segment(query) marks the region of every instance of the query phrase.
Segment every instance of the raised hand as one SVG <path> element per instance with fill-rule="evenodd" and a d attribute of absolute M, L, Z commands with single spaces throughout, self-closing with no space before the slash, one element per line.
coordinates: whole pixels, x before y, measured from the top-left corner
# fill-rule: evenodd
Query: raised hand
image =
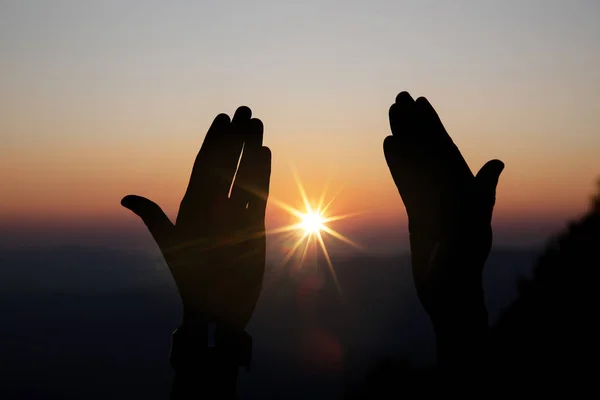
<path fill-rule="evenodd" d="M 475 176 L 448 134 L 434 109 L 426 98 L 420 97 L 416 101 L 406 92 L 401 92 L 390 109 L 389 117 L 392 134 L 384 140 L 384 153 L 392 176 L 406 207 L 408 216 L 413 275 L 419 298 L 434 323 L 459 317 L 477 308 L 484 307 L 481 283 L 482 269 L 489 253 L 492 241 L 491 221 L 497 183 L 504 164 L 497 160 L 488 161 Z"/>
<path fill-rule="evenodd" d="M 225 114 L 217 115 L 209 129 L 195 161 L 187 191 L 181 203 L 176 223 L 172 223 L 158 205 L 148 199 L 133 195 L 124 197 L 121 204 L 139 216 L 148 228 L 162 252 L 179 290 L 184 308 L 184 321 L 193 321 L 197 323 L 215 322 L 237 330 L 243 330 L 250 318 L 260 293 L 265 265 L 265 210 L 269 188 L 271 163 L 271 154 L 268 148 L 262 146 L 263 136 L 263 124 L 259 119 L 251 118 L 251 110 L 246 107 L 239 107 L 232 120 Z"/>

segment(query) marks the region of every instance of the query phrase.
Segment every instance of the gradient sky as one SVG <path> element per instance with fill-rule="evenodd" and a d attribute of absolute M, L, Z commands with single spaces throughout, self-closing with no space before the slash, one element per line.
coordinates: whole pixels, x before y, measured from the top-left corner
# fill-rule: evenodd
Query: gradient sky
<path fill-rule="evenodd" d="M 328 180 L 332 193 L 344 189 L 331 208 L 338 213 L 362 211 L 363 215 L 340 225 L 339 229 L 368 243 L 383 243 L 380 238 L 405 232 L 405 212 L 383 158 L 382 139 L 389 134 L 387 110 L 400 90 L 429 98 L 474 171 L 490 158 L 499 158 L 507 164 L 500 183 L 494 223 L 508 245 L 544 238 L 554 226 L 584 211 L 600 171 L 600 2 L 594 0 L 416 1 L 344 1 L 308 0 L 288 2 L 277 0 L 231 1 L 3 0 L 0 9 L 0 230 L 26 232 L 30 229 L 54 235 L 65 230 L 127 226 L 142 230 L 137 220 L 118 204 L 123 194 L 136 193 L 157 201 L 173 218 L 186 186 L 194 157 L 214 116 L 223 111 L 232 114 L 237 106 L 247 104 L 265 124 L 265 142 L 273 151 L 272 196 L 296 205 L 300 198 L 290 177 L 291 167 L 297 170 L 310 196 L 318 196 Z M 271 204 L 268 213 L 268 227 L 276 227 L 286 220 Z"/>

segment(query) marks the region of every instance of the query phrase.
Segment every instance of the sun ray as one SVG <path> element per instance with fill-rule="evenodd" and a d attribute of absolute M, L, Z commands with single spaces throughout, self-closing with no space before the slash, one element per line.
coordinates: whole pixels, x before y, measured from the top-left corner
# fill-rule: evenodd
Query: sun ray
<path fill-rule="evenodd" d="M 272 235 L 283 234 L 282 243 L 291 240 L 295 240 L 275 270 L 277 276 L 285 271 L 285 266 L 289 264 L 290 260 L 295 257 L 294 267 L 301 267 L 308 258 L 308 250 L 313 244 L 316 258 L 321 251 L 325 259 L 333 281 L 339 294 L 342 293 L 332 261 L 324 239 L 324 234 L 329 235 L 357 249 L 363 249 L 360 245 L 328 226 L 327 223 L 341 220 L 359 215 L 359 213 L 351 213 L 340 215 L 327 216 L 327 212 L 344 188 L 339 189 L 333 197 L 326 201 L 327 193 L 329 189 L 329 181 L 325 184 L 321 193 L 315 198 L 316 202 L 312 204 L 297 174 L 292 167 L 293 176 L 301 198 L 302 206 L 298 209 L 277 199 L 270 197 L 269 202 L 297 218 L 299 222 L 269 230 L 265 234 Z M 295 231 L 302 232 L 297 239 L 292 239 Z M 315 257 L 314 267 L 318 269 L 319 265 Z"/>
<path fill-rule="evenodd" d="M 281 263 L 282 267 L 286 265 L 287 263 L 295 253 L 296 251 L 303 242 L 304 238 L 309 234 L 305 233 L 304 233 L 302 237 L 296 241 L 296 242 L 288 252 L 285 257 Z"/>
<path fill-rule="evenodd" d="M 270 235 L 294 231 L 295 230 L 297 230 L 302 227 L 302 223 L 296 223 L 298 224 L 287 225 L 282 227 L 276 228 L 271 229 L 266 231 L 265 233 Z"/>
<path fill-rule="evenodd" d="M 325 258 L 333 280 L 338 291 L 340 295 L 342 294 L 336 274 L 331 260 L 322 237 L 320 233 L 318 233 L 314 236 L 316 236 L 319 243 L 323 252 Z"/>
<path fill-rule="evenodd" d="M 326 213 L 329 208 L 332 204 L 337 198 L 341 193 L 343 191 L 343 187 L 337 191 L 337 192 L 329 201 L 325 206 L 321 208 L 321 212 L 324 213 Z"/>
<path fill-rule="evenodd" d="M 293 174 L 295 180 L 301 196 L 307 211 L 312 213 L 312 209 L 309 202 L 308 198 L 299 178 L 296 172 L 294 170 Z"/>
<path fill-rule="evenodd" d="M 284 271 L 284 263 L 279 263 L 274 265 L 270 269 L 270 273 L 265 275 L 263 283 L 263 289 L 268 289 L 280 279 Z M 279 242 L 283 243 L 287 240 L 292 238 L 297 233 L 293 232 L 287 232 L 287 234 L 283 235 L 279 238 Z"/>
<path fill-rule="evenodd" d="M 330 235 L 338 239 L 339 240 L 344 242 L 358 249 L 362 249 L 362 247 L 348 238 L 344 236 L 336 231 L 324 225 L 323 225 L 321 229 Z"/>
<path fill-rule="evenodd" d="M 306 244 L 305 246 L 299 262 L 299 264 L 302 264 L 306 256 L 308 248 L 311 242 L 312 237 L 310 237 L 306 240 Z"/>
<path fill-rule="evenodd" d="M 329 182 L 328 180 L 326 184 L 325 184 L 322 192 L 318 203 L 317 210 L 323 210 L 323 205 L 326 194 L 329 187 Z"/>
<path fill-rule="evenodd" d="M 279 234 L 278 237 L 278 242 L 283 243 L 291 239 L 295 236 L 297 236 L 297 232 L 289 231 L 290 232 L 285 232 L 285 234 Z"/>
<path fill-rule="evenodd" d="M 273 204 L 293 215 L 297 217 L 301 218 L 304 214 L 298 210 L 290 206 L 284 202 L 272 197 L 269 197 L 269 203 Z"/>
<path fill-rule="evenodd" d="M 341 220 L 354 217 L 359 215 L 362 213 L 360 213 L 356 212 L 358 213 L 353 213 L 340 215 L 329 217 L 324 217 L 324 222 L 326 223 Z"/>

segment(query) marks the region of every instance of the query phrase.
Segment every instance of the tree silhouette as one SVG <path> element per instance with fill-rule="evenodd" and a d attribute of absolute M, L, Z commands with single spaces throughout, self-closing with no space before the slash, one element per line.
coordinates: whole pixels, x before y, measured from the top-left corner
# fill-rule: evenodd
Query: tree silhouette
<path fill-rule="evenodd" d="M 598 192 L 592 197 L 589 210 L 580 218 L 569 223 L 566 229 L 551 239 L 534 265 L 532 277 L 518 281 L 519 296 L 503 313 L 498 322 L 491 330 L 491 362 L 502 365 L 513 374 L 529 375 L 529 371 L 537 371 L 539 375 L 543 372 L 546 380 L 552 375 L 572 374 L 574 370 L 587 369 L 590 358 L 594 363 L 596 359 L 589 353 L 595 346 L 597 331 L 595 321 L 597 296 L 594 277 L 600 262 L 600 181 L 598 181 Z"/>
<path fill-rule="evenodd" d="M 600 179 L 598 179 L 597 184 L 597 192 L 592 199 L 591 210 L 592 208 L 592 213 L 596 214 L 600 213 Z"/>
<path fill-rule="evenodd" d="M 495 325 L 490 330 L 489 353 L 486 365 L 481 366 L 482 375 L 468 378 L 475 384 L 483 386 L 487 382 L 487 391 L 535 389 L 536 394 L 553 392 L 560 387 L 566 387 L 571 391 L 583 391 L 595 382 L 586 378 L 588 370 L 593 370 L 598 359 L 596 352 L 598 333 L 595 321 L 598 299 L 595 281 L 596 270 L 600 265 L 600 180 L 598 180 L 596 194 L 592 196 L 589 209 L 582 217 L 569 223 L 564 230 L 549 240 L 545 248 L 534 265 L 531 278 L 518 280 L 518 298 L 506 308 Z M 385 359 L 367 377 L 366 386 L 346 397 L 350 399 L 385 398 L 385 393 L 393 393 L 397 398 L 401 394 L 414 393 L 413 388 L 421 395 L 431 394 L 447 386 L 432 384 L 436 377 L 434 370 L 417 368 L 406 363 Z"/>

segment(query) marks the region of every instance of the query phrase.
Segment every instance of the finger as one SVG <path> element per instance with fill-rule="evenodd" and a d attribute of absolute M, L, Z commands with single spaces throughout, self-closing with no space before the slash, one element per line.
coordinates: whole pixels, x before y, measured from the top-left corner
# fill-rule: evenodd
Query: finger
<path fill-rule="evenodd" d="M 258 119 L 251 119 L 249 123 L 248 129 L 244 136 L 244 144 L 241 161 L 236 175 L 230 198 L 234 204 L 234 208 L 245 210 L 251 198 L 251 192 L 254 188 L 257 173 L 256 169 L 259 167 L 261 146 L 262 146 L 264 128 L 262 122 Z"/>
<path fill-rule="evenodd" d="M 121 205 L 130 210 L 142 219 L 158 245 L 163 252 L 167 247 L 173 232 L 174 226 L 160 207 L 155 203 L 150 200 L 140 196 L 134 195 L 127 195 L 121 201 Z"/>
<path fill-rule="evenodd" d="M 419 139 L 427 149 L 427 153 L 431 160 L 432 166 L 439 174 L 439 179 L 451 185 L 461 181 L 465 181 L 473 177 L 469 167 L 457 146 L 456 146 L 443 125 L 439 116 L 429 101 L 424 97 L 419 97 L 415 102 L 415 117 L 417 121 Z"/>
<path fill-rule="evenodd" d="M 249 147 L 251 148 L 258 149 L 262 146 L 264 133 L 264 126 L 261 120 L 256 118 L 252 118 L 249 122 L 249 126 L 248 130 L 244 136 L 244 141 L 245 147 Z"/>
<path fill-rule="evenodd" d="M 227 130 L 231 121 L 230 117 L 226 113 L 221 113 L 216 116 L 208 130 L 202 145 L 199 155 L 205 150 L 209 151 L 211 147 L 217 144 L 220 140 L 225 130 Z"/>
<path fill-rule="evenodd" d="M 249 123 L 252 113 L 250 109 L 245 106 L 241 106 L 236 110 L 227 134 L 223 136 L 219 144 L 219 149 L 214 168 L 216 174 L 218 174 L 217 185 L 215 192 L 216 196 L 221 199 L 229 197 L 230 192 L 236 171 L 239 163 L 244 141 L 244 137 L 249 128 Z"/>
<path fill-rule="evenodd" d="M 254 189 L 256 190 L 249 191 L 248 214 L 249 219 L 252 223 L 265 225 L 264 224 L 266 209 L 270 186 L 271 165 L 272 155 L 270 149 L 267 147 L 261 147 L 257 153 L 257 159 L 255 168 L 254 183 Z"/>
<path fill-rule="evenodd" d="M 394 136 L 403 137 L 407 138 L 412 135 L 414 106 L 414 101 L 408 92 L 401 92 L 396 98 L 396 102 L 389 108 L 389 118 L 391 131 Z"/>
<path fill-rule="evenodd" d="M 502 161 L 494 159 L 487 162 L 480 170 L 477 174 L 476 177 L 477 186 L 480 192 L 481 200 L 490 211 L 495 204 L 496 190 L 500 175 L 505 167 Z"/>
<path fill-rule="evenodd" d="M 401 170 L 403 166 L 402 161 L 400 154 L 400 148 L 398 140 L 395 136 L 389 136 L 384 139 L 383 147 L 384 154 L 388 167 L 397 187 L 401 182 Z"/>
<path fill-rule="evenodd" d="M 250 108 L 246 106 L 241 106 L 237 108 L 233 118 L 232 122 L 241 121 L 245 121 L 250 120 L 251 116 L 252 116 L 252 112 Z"/>
<path fill-rule="evenodd" d="M 214 120 L 196 159 L 186 194 L 182 200 L 178 217 L 178 222 L 183 221 L 191 222 L 196 221 L 201 209 L 208 213 L 212 212 L 223 205 L 227 199 L 240 155 L 243 141 L 239 138 L 240 126 L 245 119 L 250 117 L 251 113 L 250 109 L 246 107 L 239 107 L 231 121 L 226 114 L 219 114 Z"/>
<path fill-rule="evenodd" d="M 415 109 L 419 116 L 424 119 L 419 122 L 426 124 L 429 129 L 434 129 L 436 134 L 446 133 L 445 129 L 443 125 L 439 116 L 427 98 L 420 96 L 415 102 Z"/>
<path fill-rule="evenodd" d="M 414 181 L 416 181 L 415 176 L 417 173 L 416 166 L 411 160 L 411 155 L 403 146 L 398 137 L 394 136 L 389 136 L 385 138 L 383 145 L 385 158 L 389 169 L 395 184 L 407 208 L 410 208 L 414 202 L 413 200 L 416 196 Z"/>
<path fill-rule="evenodd" d="M 401 91 L 396 97 L 395 102 L 399 104 L 405 104 L 414 102 L 414 100 L 410 94 L 406 91 Z"/>
<path fill-rule="evenodd" d="M 182 201 L 182 210 L 185 214 L 185 204 L 189 204 L 196 208 L 204 193 L 209 192 L 209 188 L 215 185 L 215 181 L 214 177 L 211 173 L 214 167 L 215 162 L 218 157 L 219 149 L 219 143 L 226 134 L 230 127 L 230 119 L 228 115 L 224 114 L 218 114 L 208 130 L 202 145 L 196 157 L 193 167 L 186 193 Z"/>

